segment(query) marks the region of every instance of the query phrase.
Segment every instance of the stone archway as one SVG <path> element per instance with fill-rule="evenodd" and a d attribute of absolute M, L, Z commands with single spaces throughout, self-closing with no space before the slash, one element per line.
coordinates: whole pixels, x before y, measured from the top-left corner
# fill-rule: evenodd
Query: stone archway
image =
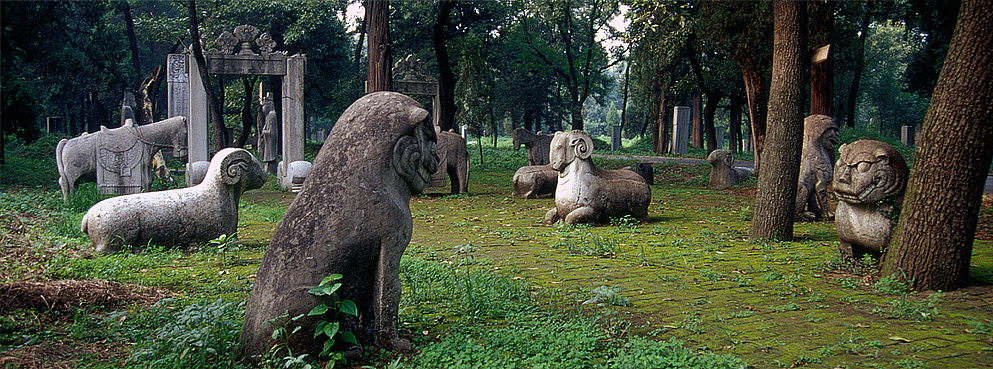
<path fill-rule="evenodd" d="M 284 190 L 289 189 L 293 178 L 286 175 L 288 166 L 292 163 L 302 161 L 305 136 L 304 127 L 304 76 L 306 72 L 306 57 L 303 53 L 287 56 L 286 51 L 272 51 L 277 44 L 268 33 L 260 33 L 256 27 L 242 24 L 231 31 L 224 31 L 215 42 L 216 47 L 205 52 L 208 74 L 281 76 L 282 108 L 281 126 L 282 160 L 278 173 L 280 185 Z M 185 115 L 189 121 L 187 183 L 192 184 L 190 175 L 195 167 L 207 167 L 196 162 L 209 162 L 207 129 L 208 113 L 204 87 L 191 52 L 180 54 L 169 54 L 167 58 L 168 104 L 168 116 Z"/>

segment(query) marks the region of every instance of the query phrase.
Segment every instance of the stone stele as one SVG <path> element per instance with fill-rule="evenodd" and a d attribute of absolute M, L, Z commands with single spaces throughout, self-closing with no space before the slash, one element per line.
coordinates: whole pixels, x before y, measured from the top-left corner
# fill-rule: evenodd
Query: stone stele
<path fill-rule="evenodd" d="M 835 165 L 833 186 L 838 202 L 835 218 L 836 230 L 840 240 L 840 253 L 844 259 L 858 259 L 867 254 L 879 257 L 888 243 L 898 215 L 909 172 L 906 162 L 892 146 L 883 142 L 871 140 L 861 140 L 839 147 L 839 160 Z"/>
<path fill-rule="evenodd" d="M 284 324 L 288 333 L 302 326 L 298 333 L 289 335 L 287 345 L 295 356 L 306 353 L 317 355 L 323 347 L 312 335 L 319 321 L 311 316 L 296 320 L 276 319 L 282 316 L 295 317 L 308 312 L 319 303 L 307 291 L 335 272 L 343 275 L 342 286 L 337 292 L 339 298 L 352 300 L 359 308 L 359 317 L 343 320 L 343 328 L 355 334 L 360 342 L 382 348 L 405 351 L 411 348 L 410 343 L 398 336 L 396 324 L 401 292 L 399 273 L 400 259 L 411 238 L 413 224 L 409 206 L 409 196 L 422 192 L 438 166 L 435 131 L 427 120 L 428 112 L 408 96 L 394 92 L 374 92 L 366 95 L 352 104 L 337 121 L 316 158 L 310 173 L 276 230 L 261 262 L 246 309 L 241 339 L 248 359 L 259 362 L 277 342 L 272 337 L 274 326 Z"/>

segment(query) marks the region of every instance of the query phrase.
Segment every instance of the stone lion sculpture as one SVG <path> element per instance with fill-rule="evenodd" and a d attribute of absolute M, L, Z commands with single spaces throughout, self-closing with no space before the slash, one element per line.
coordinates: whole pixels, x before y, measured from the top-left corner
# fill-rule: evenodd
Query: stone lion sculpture
<path fill-rule="evenodd" d="M 550 198 L 554 197 L 558 179 L 558 171 L 547 165 L 524 166 L 518 169 L 513 176 L 513 188 L 512 197 L 519 198 L 535 199 L 542 198 Z"/>
<path fill-rule="evenodd" d="M 733 152 L 729 150 L 718 149 L 711 152 L 708 156 L 707 161 L 712 165 L 707 189 L 723 189 L 732 187 L 746 180 L 754 174 L 750 168 L 734 167 L 735 160 Z"/>
<path fill-rule="evenodd" d="M 118 251 L 124 246 L 142 246 L 149 242 L 162 246 L 180 246 L 212 240 L 222 235 L 234 235 L 237 230 L 238 216 L 238 202 L 243 192 L 261 187 L 266 179 L 262 166 L 249 152 L 242 149 L 226 148 L 217 153 L 211 161 L 204 180 L 197 186 L 178 189 L 113 197 L 99 202 L 89 209 L 81 220 L 81 230 L 88 235 L 96 251 L 106 253 Z"/>
<path fill-rule="evenodd" d="M 879 257 L 889 241 L 892 230 L 895 225 L 909 172 L 907 165 L 902 156 L 891 146 L 883 142 L 871 140 L 860 140 L 840 147 L 838 160 L 834 169 L 833 189 L 839 201 L 835 215 L 836 230 L 840 240 L 840 252 L 842 257 L 848 259 L 858 259 L 867 254 Z"/>
<path fill-rule="evenodd" d="M 804 119 L 804 133 L 802 146 L 801 163 L 795 210 L 795 220 L 815 220 L 823 218 L 832 218 L 834 215 L 828 203 L 829 196 L 828 185 L 833 181 L 834 161 L 834 149 L 840 140 L 837 126 L 831 118 L 825 115 L 810 115 Z"/>
<path fill-rule="evenodd" d="M 604 170 L 597 167 L 592 161 L 593 142 L 591 137 L 583 131 L 575 130 L 568 132 L 556 132 L 550 145 L 550 166 L 558 172 L 558 180 L 555 195 L 555 208 L 548 211 L 544 220 L 549 225 L 561 220 L 569 224 L 586 223 L 607 223 L 611 217 L 621 217 L 629 214 L 641 221 L 648 221 L 648 208 L 651 201 L 651 191 L 645 180 L 638 174 L 630 170 Z"/>
<path fill-rule="evenodd" d="M 408 96 L 394 92 L 375 92 L 364 96 L 348 107 L 334 126 L 314 162 L 310 174 L 275 231 L 262 260 L 247 304 L 241 339 L 247 357 L 257 362 L 278 342 L 271 336 L 276 325 L 285 324 L 287 333 L 301 327 L 300 333 L 288 335 L 287 346 L 296 355 L 307 353 L 317 356 L 322 350 L 321 342 L 313 339 L 313 332 L 319 321 L 313 317 L 275 321 L 280 317 L 295 317 L 308 312 L 319 303 L 307 291 L 335 272 L 344 276 L 337 297 L 351 300 L 357 304 L 360 316 L 343 321 L 343 327 L 357 336 L 360 342 L 387 349 L 408 351 L 412 344 L 398 336 L 397 322 L 401 291 L 399 272 L 400 259 L 411 238 L 413 225 L 409 204 L 410 195 L 421 193 L 438 167 L 439 160 L 435 152 L 436 134 L 424 108 Z M 360 349 L 353 346 L 347 350 L 352 353 Z"/>

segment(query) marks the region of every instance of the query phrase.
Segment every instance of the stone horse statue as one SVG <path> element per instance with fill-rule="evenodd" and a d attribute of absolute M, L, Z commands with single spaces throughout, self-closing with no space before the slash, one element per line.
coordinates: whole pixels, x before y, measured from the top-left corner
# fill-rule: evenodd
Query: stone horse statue
<path fill-rule="evenodd" d="M 77 180 L 84 176 L 91 180 L 95 176 L 101 190 L 107 193 L 120 194 L 143 192 L 148 190 L 152 180 L 151 165 L 153 156 L 165 147 L 173 147 L 175 157 L 185 157 L 187 148 L 187 119 L 181 115 L 138 127 L 129 118 L 122 127 L 111 129 L 102 126 L 100 131 L 92 133 L 84 133 L 77 137 L 59 141 L 56 150 L 56 159 L 59 176 L 59 182 L 64 200 L 68 198 L 74 189 Z M 116 186 L 116 184 L 136 184 L 136 186 Z"/>
<path fill-rule="evenodd" d="M 536 134 L 523 128 L 517 128 L 512 133 L 514 151 L 520 149 L 520 145 L 524 144 L 528 151 L 528 165 L 532 166 L 549 164 L 549 149 L 552 139 L 552 135 L 546 134 L 540 131 Z"/>

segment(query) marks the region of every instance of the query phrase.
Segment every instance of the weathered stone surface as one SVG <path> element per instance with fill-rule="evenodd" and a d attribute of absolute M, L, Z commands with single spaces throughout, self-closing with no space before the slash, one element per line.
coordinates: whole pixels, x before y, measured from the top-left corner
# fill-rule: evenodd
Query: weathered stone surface
<path fill-rule="evenodd" d="M 545 198 L 550 198 L 554 197 L 558 181 L 558 171 L 547 165 L 527 166 L 519 168 L 515 173 L 513 180 L 513 191 L 512 196 L 516 198 L 526 198 L 530 199 Z"/>
<path fill-rule="evenodd" d="M 733 152 L 729 150 L 719 149 L 711 152 L 707 160 L 712 165 L 707 189 L 723 189 L 732 187 L 746 180 L 753 175 L 753 171 L 749 168 L 737 167 L 733 166 L 735 161 Z"/>
<path fill-rule="evenodd" d="M 187 186 L 190 187 L 197 185 L 201 183 L 205 177 L 208 169 L 210 165 L 210 161 L 197 161 L 192 163 L 188 163 L 186 166 L 186 171 L 185 178 Z"/>
<path fill-rule="evenodd" d="M 437 138 L 437 154 L 439 158 L 439 169 L 433 176 L 429 187 L 440 187 L 445 185 L 447 176 L 450 182 L 452 194 L 468 193 L 469 159 L 466 142 L 461 136 L 453 132 L 447 131 L 440 131 L 440 127 L 435 127 Z"/>
<path fill-rule="evenodd" d="M 179 116 L 143 126 L 134 126 L 133 120 L 121 127 L 113 129 L 102 127 L 100 131 L 92 133 L 85 133 L 74 138 L 61 140 L 56 147 L 56 161 L 59 174 L 59 182 L 64 199 L 68 198 L 79 178 L 85 176 L 96 179 L 102 191 L 113 194 L 135 193 L 149 190 L 152 178 L 151 165 L 153 155 L 165 147 L 172 147 L 176 156 L 181 157 L 186 156 L 186 118 Z"/>
<path fill-rule="evenodd" d="M 806 117 L 804 121 L 804 133 L 796 205 L 795 220 L 815 220 L 823 218 L 832 218 L 834 214 L 828 203 L 829 195 L 828 186 L 833 181 L 834 161 L 834 148 L 840 140 L 837 127 L 829 116 L 816 114 Z"/>
<path fill-rule="evenodd" d="M 212 160 L 204 181 L 197 186 L 157 192 L 122 196 L 104 200 L 92 206 L 82 219 L 81 230 L 88 235 L 96 251 L 107 253 L 118 251 L 125 246 L 142 246 L 149 242 L 162 246 L 179 246 L 208 241 L 224 234 L 232 235 L 237 231 L 238 215 L 238 202 L 242 193 L 247 190 L 259 188 L 264 184 L 266 178 L 258 161 L 244 149 L 227 148 L 219 152 Z"/>
<path fill-rule="evenodd" d="M 833 189 L 839 201 L 835 216 L 835 223 L 840 242 L 840 251 L 843 258 L 860 258 L 867 253 L 878 258 L 889 241 L 892 230 L 895 225 L 909 170 L 902 156 L 891 146 L 883 142 L 871 140 L 861 140 L 839 147 L 839 160 L 835 163 Z"/>
<path fill-rule="evenodd" d="M 519 150 L 522 143 L 528 151 L 528 162 L 530 166 L 542 165 L 549 164 L 549 148 L 553 136 L 552 135 L 539 132 L 536 134 L 522 128 L 517 128 L 512 133 L 514 150 Z"/>
<path fill-rule="evenodd" d="M 360 311 L 360 318 L 346 320 L 343 327 L 356 334 L 362 342 L 389 349 L 408 350 L 411 344 L 398 336 L 396 327 L 401 288 L 399 276 L 399 262 L 411 236 L 413 224 L 409 206 L 410 195 L 421 192 L 438 166 L 435 131 L 426 120 L 429 113 L 414 100 L 396 92 L 376 92 L 364 96 L 350 106 L 337 121 L 315 160 L 309 176 L 275 231 L 261 263 L 247 306 L 241 339 L 247 357 L 258 362 L 276 342 L 272 338 L 273 325 L 268 322 L 284 314 L 292 317 L 309 312 L 318 303 L 307 291 L 333 272 L 343 274 L 339 298 L 354 300 Z M 295 321 L 286 321 L 288 333 L 301 326 L 300 332 L 289 337 L 288 347 L 295 354 L 317 354 L 321 348 L 312 338 L 317 322 L 314 318 L 306 317 Z"/>
<path fill-rule="evenodd" d="M 630 170 L 601 170 L 592 161 L 593 141 L 587 133 L 577 130 L 569 132 L 556 132 L 550 146 L 550 166 L 559 172 L 555 198 L 556 207 L 546 213 L 545 222 L 549 225 L 561 220 L 569 224 L 586 223 L 607 223 L 611 217 L 620 217 L 631 215 L 642 221 L 648 221 L 648 209 L 651 199 L 650 187 L 640 175 Z"/>

